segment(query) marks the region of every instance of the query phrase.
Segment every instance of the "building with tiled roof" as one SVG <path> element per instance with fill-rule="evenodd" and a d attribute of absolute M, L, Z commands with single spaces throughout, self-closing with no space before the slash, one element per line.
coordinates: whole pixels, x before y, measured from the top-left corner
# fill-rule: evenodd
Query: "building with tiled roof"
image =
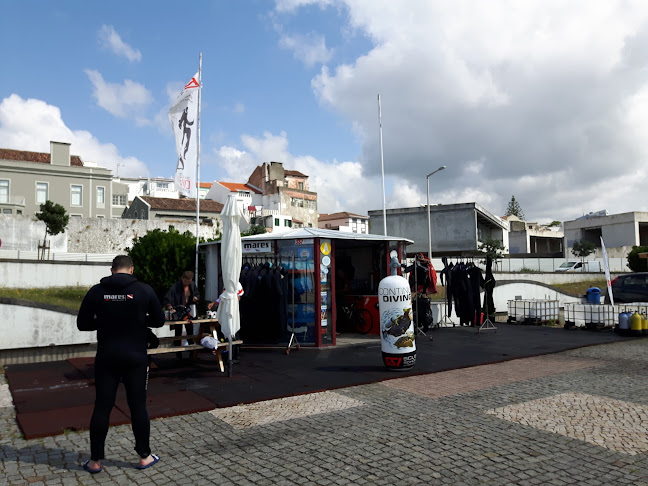
<path fill-rule="evenodd" d="M 249 209 L 257 205 L 262 205 L 262 199 L 260 190 L 248 184 L 233 182 L 215 181 L 211 186 L 205 197 L 206 200 L 212 200 L 224 204 L 229 195 L 234 195 L 240 206 L 242 212 L 249 219 Z M 246 224 L 244 221 L 241 226 L 246 230 Z"/>
<path fill-rule="evenodd" d="M 119 217 L 126 205 L 127 195 L 127 187 L 112 181 L 112 170 L 82 160 L 79 155 L 70 155 L 70 143 L 51 141 L 50 146 L 50 153 L 44 153 L 0 148 L 0 211 L 4 214 L 19 214 L 32 216 L 40 210 L 40 205 L 48 200 L 61 205 L 71 217 L 95 217 L 104 218 Z"/>
<path fill-rule="evenodd" d="M 298 171 L 284 169 L 282 162 L 265 162 L 261 165 L 256 167 L 248 180 L 248 184 L 258 188 L 263 196 L 263 209 L 278 211 L 291 217 L 293 221 L 303 221 L 303 227 L 317 227 L 317 193 L 309 190 L 308 176 Z"/>
<path fill-rule="evenodd" d="M 191 198 L 182 198 L 176 199 L 145 196 L 137 196 L 123 213 L 122 218 L 127 219 L 135 219 L 152 220 L 159 219 L 167 221 L 182 220 L 196 220 L 196 200 Z M 220 225 L 220 213 L 223 208 L 223 204 L 212 200 L 200 200 L 199 212 L 199 216 L 202 222 L 218 221 L 216 224 Z"/>
<path fill-rule="evenodd" d="M 361 234 L 367 234 L 369 233 L 368 229 L 369 217 L 348 212 L 336 212 L 338 213 L 325 214 L 323 213 L 319 215 L 318 222 L 318 227 L 322 229 L 330 229 Z"/>

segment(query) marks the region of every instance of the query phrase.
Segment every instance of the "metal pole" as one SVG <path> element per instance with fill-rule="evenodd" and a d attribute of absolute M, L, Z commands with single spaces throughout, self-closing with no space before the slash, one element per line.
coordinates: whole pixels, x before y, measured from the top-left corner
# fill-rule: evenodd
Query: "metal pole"
<path fill-rule="evenodd" d="M 199 77 L 198 81 L 199 85 L 198 96 L 197 139 L 197 152 L 196 175 L 196 236 L 195 259 L 195 272 L 194 276 L 196 287 L 198 284 L 199 256 L 199 220 L 200 196 L 199 198 L 200 190 L 200 125 L 201 103 L 202 79 L 202 52 L 199 55 Z"/>
<path fill-rule="evenodd" d="M 382 130 L 381 115 L 381 111 L 380 94 L 378 94 L 378 101 L 379 123 L 379 132 L 380 148 L 381 164 L 382 184 L 383 206 L 383 218 L 384 236 L 387 236 L 386 213 L 386 207 L 385 184 L 384 168 L 383 151 Z"/>
<path fill-rule="evenodd" d="M 431 223 L 430 210 L 429 187 L 429 175 L 426 179 L 427 187 L 426 191 L 427 197 L 427 212 L 428 234 L 428 258 L 432 261 L 431 238 Z"/>
<path fill-rule="evenodd" d="M 446 165 L 440 167 L 436 170 L 426 175 L 427 189 L 427 207 L 428 229 L 428 258 L 432 261 L 431 238 L 431 228 L 430 211 L 429 188 L 429 180 L 432 175 L 442 170 L 446 169 Z"/>

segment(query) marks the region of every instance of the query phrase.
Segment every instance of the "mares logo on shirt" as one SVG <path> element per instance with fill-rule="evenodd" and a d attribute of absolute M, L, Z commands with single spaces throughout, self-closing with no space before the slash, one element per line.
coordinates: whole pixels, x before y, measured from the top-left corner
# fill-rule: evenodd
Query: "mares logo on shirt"
<path fill-rule="evenodd" d="M 132 294 L 116 294 L 110 295 L 112 294 L 104 294 L 104 300 L 108 302 L 116 302 L 130 300 L 134 299 L 134 295 Z"/>

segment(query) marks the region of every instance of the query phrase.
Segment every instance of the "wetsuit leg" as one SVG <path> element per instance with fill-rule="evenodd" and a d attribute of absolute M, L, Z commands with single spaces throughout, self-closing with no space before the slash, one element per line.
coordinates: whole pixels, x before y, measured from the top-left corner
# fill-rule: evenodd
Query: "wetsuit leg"
<path fill-rule="evenodd" d="M 189 336 L 193 335 L 193 324 L 185 324 L 185 327 L 186 335 Z M 194 342 L 192 339 L 188 339 L 186 343 L 190 345 L 195 343 Z"/>
<path fill-rule="evenodd" d="M 110 414 L 114 405 L 121 374 L 117 366 L 112 366 L 108 363 L 97 361 L 95 363 L 95 378 L 96 396 L 94 409 L 90 424 L 91 459 L 97 461 L 104 458 L 104 452 L 105 440 L 108 433 Z"/>
<path fill-rule="evenodd" d="M 151 452 L 149 440 L 150 436 L 150 422 L 146 404 L 146 392 L 148 376 L 147 364 L 145 360 L 143 363 L 127 368 L 123 375 L 123 380 L 126 392 L 127 400 L 131 416 L 132 428 L 135 439 L 135 450 L 140 457 L 145 458 L 149 456 Z"/>
<path fill-rule="evenodd" d="M 176 324 L 178 325 L 173 325 L 174 331 L 174 335 L 177 337 L 182 335 L 182 331 L 183 327 L 182 324 Z M 182 344 L 181 340 L 176 340 L 173 342 L 174 346 L 179 346 Z M 176 355 L 177 359 L 181 359 L 182 357 L 182 352 L 177 352 Z"/>
<path fill-rule="evenodd" d="M 177 336 L 182 336 L 182 332 L 183 328 L 182 324 L 176 324 L 178 325 L 173 325 L 174 331 L 174 336 L 179 337 Z M 181 340 L 176 340 L 173 342 L 174 346 L 180 346 L 181 344 Z"/>

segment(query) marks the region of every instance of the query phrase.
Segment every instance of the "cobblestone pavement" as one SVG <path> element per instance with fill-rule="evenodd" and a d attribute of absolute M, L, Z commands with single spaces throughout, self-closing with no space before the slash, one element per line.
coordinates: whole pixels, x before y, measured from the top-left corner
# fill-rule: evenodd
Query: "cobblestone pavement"
<path fill-rule="evenodd" d="M 265 485 L 424 484 L 437 485 L 648 485 L 648 338 L 588 347 L 556 354 L 425 375 L 398 378 L 386 382 L 256 403 L 152 421 L 152 446 L 163 461 L 144 472 L 133 468 L 135 457 L 130 426 L 111 427 L 103 473 L 90 476 L 80 465 L 88 458 L 89 442 L 87 431 L 27 441 L 21 438 L 4 377 L 0 374 L 0 484 L 63 485 L 89 484 L 152 485 L 174 484 Z"/>

